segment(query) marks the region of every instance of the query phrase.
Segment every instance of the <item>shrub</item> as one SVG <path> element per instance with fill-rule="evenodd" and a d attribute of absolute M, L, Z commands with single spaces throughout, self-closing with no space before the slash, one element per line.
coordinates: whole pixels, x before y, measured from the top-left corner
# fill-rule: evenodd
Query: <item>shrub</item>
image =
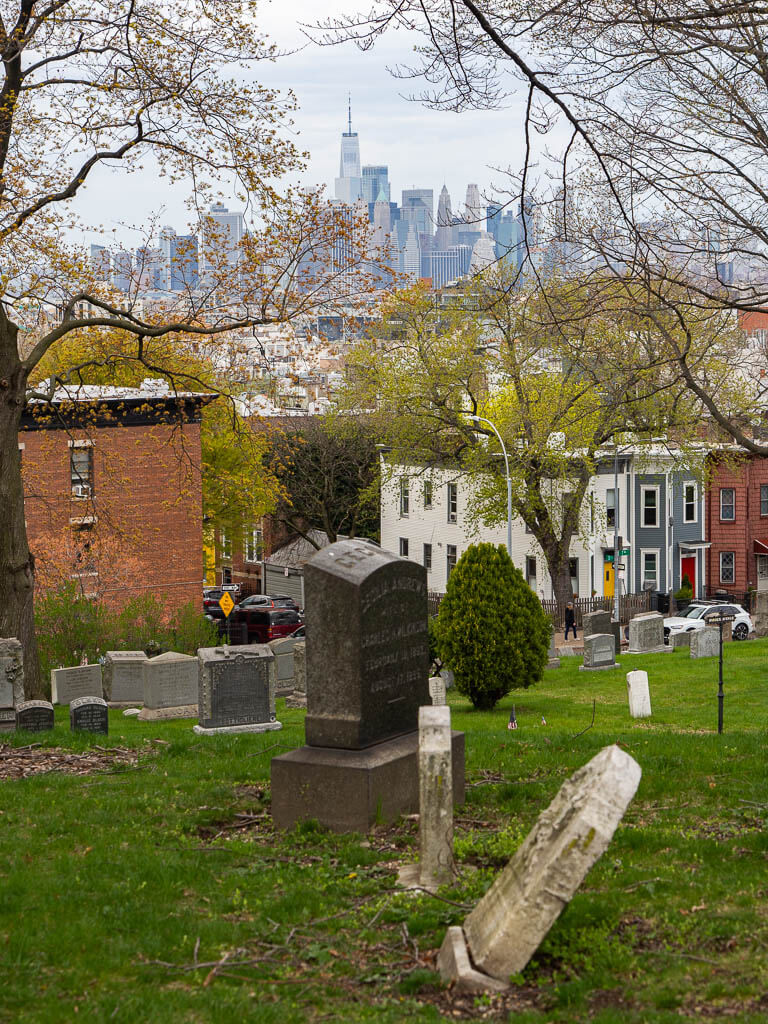
<path fill-rule="evenodd" d="M 684 574 L 681 581 L 681 585 L 678 591 L 674 593 L 675 602 L 691 602 L 693 595 L 693 591 L 691 582 L 687 574 Z"/>
<path fill-rule="evenodd" d="M 453 669 L 457 690 L 467 696 L 476 709 L 488 710 L 514 688 L 526 688 L 541 679 L 548 657 L 550 625 L 538 599 L 513 563 L 504 547 L 483 543 L 470 546 L 462 556 L 450 576 L 438 618 L 438 640 L 441 659 Z"/>

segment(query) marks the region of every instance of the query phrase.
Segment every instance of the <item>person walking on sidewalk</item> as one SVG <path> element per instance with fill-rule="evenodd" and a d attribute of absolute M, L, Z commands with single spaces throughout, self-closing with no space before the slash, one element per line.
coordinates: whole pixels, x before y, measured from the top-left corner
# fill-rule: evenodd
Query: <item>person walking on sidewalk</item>
<path fill-rule="evenodd" d="M 569 629 L 573 631 L 573 640 L 577 639 L 577 636 L 575 622 L 575 613 L 573 603 L 569 602 L 566 607 L 565 614 L 565 641 L 568 641 Z"/>

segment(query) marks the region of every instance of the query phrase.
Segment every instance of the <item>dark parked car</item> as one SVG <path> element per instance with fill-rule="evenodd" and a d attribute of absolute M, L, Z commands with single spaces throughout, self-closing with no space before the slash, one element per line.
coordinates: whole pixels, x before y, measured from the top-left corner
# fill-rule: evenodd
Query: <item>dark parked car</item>
<path fill-rule="evenodd" d="M 246 607 L 238 606 L 230 615 L 234 623 L 246 623 L 248 643 L 267 643 L 271 640 L 287 636 L 293 633 L 302 623 L 301 615 L 292 608 L 272 608 Z"/>
<path fill-rule="evenodd" d="M 225 592 L 222 588 L 204 588 L 203 595 L 203 613 L 215 619 L 224 619 L 225 617 L 219 602 Z M 238 594 L 233 592 L 229 592 L 232 599 L 236 604 L 238 598 Z"/>

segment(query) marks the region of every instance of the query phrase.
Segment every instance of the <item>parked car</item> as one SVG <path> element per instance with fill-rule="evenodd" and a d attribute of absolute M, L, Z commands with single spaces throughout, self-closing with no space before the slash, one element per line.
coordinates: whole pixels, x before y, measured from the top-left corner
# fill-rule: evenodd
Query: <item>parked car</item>
<path fill-rule="evenodd" d="M 247 623 L 247 643 L 267 643 L 272 640 L 290 635 L 303 623 L 299 612 L 289 607 L 276 608 L 244 607 L 240 605 L 230 614 L 234 623 Z"/>
<path fill-rule="evenodd" d="M 665 617 L 664 626 L 665 643 L 669 643 L 669 637 L 674 634 L 701 629 L 710 623 L 711 619 L 718 617 L 722 614 L 734 616 L 731 626 L 733 640 L 746 640 L 754 628 L 750 615 L 741 606 L 732 604 L 693 602 L 677 616 Z"/>
<path fill-rule="evenodd" d="M 221 598 L 225 592 L 222 588 L 214 587 L 208 587 L 203 589 L 203 613 L 215 619 L 225 619 L 224 613 L 219 603 Z M 230 596 L 236 604 L 238 599 L 238 594 L 230 591 Z"/>
<path fill-rule="evenodd" d="M 244 608 L 279 608 L 284 607 L 291 608 L 298 612 L 300 611 L 299 606 L 293 598 L 283 595 L 262 595 L 258 594 L 246 597 L 239 603 L 239 607 Z"/>

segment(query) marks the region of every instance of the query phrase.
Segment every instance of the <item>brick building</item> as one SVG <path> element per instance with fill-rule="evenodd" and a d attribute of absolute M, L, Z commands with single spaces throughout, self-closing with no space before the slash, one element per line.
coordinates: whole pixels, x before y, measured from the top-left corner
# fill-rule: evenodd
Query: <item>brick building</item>
<path fill-rule="evenodd" d="M 169 614 L 190 601 L 200 604 L 203 573 L 202 544 L 201 412 L 212 396 L 189 393 L 172 394 L 161 382 L 146 382 L 140 389 L 88 386 L 57 393 L 52 403 L 31 402 L 24 415 L 19 442 L 25 490 L 25 512 L 30 547 L 36 558 L 38 579 L 44 588 L 76 579 L 83 593 L 117 605 L 148 592 L 159 596 Z"/>
<path fill-rule="evenodd" d="M 727 459 L 713 456 L 711 462 L 711 472 L 706 501 L 706 535 L 711 544 L 708 550 L 707 580 L 708 584 L 707 592 L 710 596 L 716 590 L 726 591 L 739 600 L 750 589 L 768 590 L 768 458 L 753 456 L 732 457 Z"/>

